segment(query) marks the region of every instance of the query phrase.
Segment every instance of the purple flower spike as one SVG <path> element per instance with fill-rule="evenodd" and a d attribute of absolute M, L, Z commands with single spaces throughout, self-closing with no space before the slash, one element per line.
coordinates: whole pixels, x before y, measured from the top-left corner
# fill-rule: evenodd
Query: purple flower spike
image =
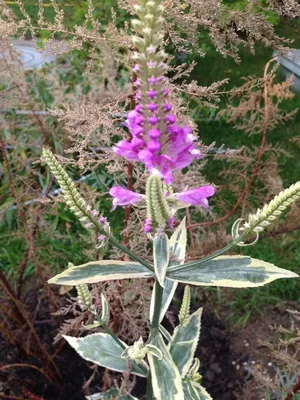
<path fill-rule="evenodd" d="M 175 195 L 177 199 L 181 202 L 200 207 L 202 206 L 203 207 L 208 208 L 208 203 L 207 198 L 212 196 L 216 193 L 214 187 L 207 185 L 201 187 L 182 192 Z"/>
<path fill-rule="evenodd" d="M 147 92 L 147 96 L 152 99 L 154 99 L 157 95 L 157 91 L 155 90 L 151 90 Z"/>
<path fill-rule="evenodd" d="M 113 203 L 113 210 L 118 206 L 122 206 L 131 205 L 136 203 L 142 200 L 142 195 L 141 195 L 130 190 L 124 188 L 120 186 L 115 186 L 110 189 L 109 193 L 113 198 L 114 196 Z"/>
<path fill-rule="evenodd" d="M 158 117 L 157 117 L 154 115 L 149 118 L 148 119 L 149 124 L 152 125 L 156 125 L 159 121 Z"/>
<path fill-rule="evenodd" d="M 153 112 L 157 110 L 158 109 L 158 105 L 155 103 L 151 103 L 147 105 L 148 110 Z"/>
<path fill-rule="evenodd" d="M 163 90 L 162 88 L 162 93 L 165 97 L 168 96 L 169 92 L 168 89 L 164 88 Z"/>
<path fill-rule="evenodd" d="M 107 222 L 107 218 L 103 216 L 102 215 L 99 219 L 99 221 L 101 224 L 105 224 Z"/>
<path fill-rule="evenodd" d="M 148 131 L 148 134 L 151 139 L 158 139 L 161 135 L 161 134 L 160 130 L 156 129 L 152 129 Z"/>
<path fill-rule="evenodd" d="M 100 241 L 104 241 L 106 237 L 104 236 L 106 235 L 100 235 L 96 238 Z"/>

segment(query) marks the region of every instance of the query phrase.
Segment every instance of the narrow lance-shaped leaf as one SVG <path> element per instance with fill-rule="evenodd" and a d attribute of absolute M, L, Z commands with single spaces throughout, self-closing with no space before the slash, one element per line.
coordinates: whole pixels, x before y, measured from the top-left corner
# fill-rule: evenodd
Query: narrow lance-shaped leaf
<path fill-rule="evenodd" d="M 194 357 L 200 334 L 202 307 L 190 316 L 184 320 L 182 324 L 175 328 L 170 345 L 170 353 L 180 373 L 182 378 L 185 377 L 189 370 L 192 365 Z"/>
<path fill-rule="evenodd" d="M 183 400 L 184 397 L 181 379 L 179 372 L 164 342 L 162 335 L 158 332 L 152 340 L 151 339 L 151 344 L 155 346 L 161 350 L 162 354 L 162 358 L 161 360 L 154 356 L 150 353 L 148 353 L 148 358 L 150 366 L 151 372 L 152 384 L 154 395 L 157 400 Z"/>
<path fill-rule="evenodd" d="M 262 286 L 277 279 L 284 278 L 290 278 L 299 277 L 296 273 L 276 267 L 273 264 L 245 256 L 220 256 L 211 260 L 197 264 L 196 263 L 189 267 L 183 267 L 176 271 L 172 271 L 168 273 L 168 278 L 177 281 L 194 285 L 205 286 L 217 286 L 241 288 Z"/>
<path fill-rule="evenodd" d="M 109 305 L 107 300 L 103 294 L 102 292 L 101 295 L 101 319 L 104 323 L 106 321 L 109 315 Z"/>
<path fill-rule="evenodd" d="M 211 396 L 209 394 L 199 383 L 193 382 L 188 379 L 183 381 L 184 399 L 185 400 L 213 400 Z"/>
<path fill-rule="evenodd" d="M 78 338 L 64 335 L 64 337 L 68 342 L 78 353 L 81 357 L 96 364 L 109 369 L 120 372 L 128 371 L 128 363 L 120 357 L 123 350 L 121 346 L 117 343 L 114 340 L 110 335 L 103 333 L 96 333 L 82 338 Z M 132 373 L 141 376 L 145 376 L 144 372 L 135 364 L 132 365 Z"/>
<path fill-rule="evenodd" d="M 153 244 L 153 254 L 155 274 L 161 286 L 164 287 L 164 283 L 167 267 L 169 263 L 170 254 L 169 241 L 168 236 L 165 233 L 161 234 L 157 234 L 154 239 Z"/>
<path fill-rule="evenodd" d="M 186 225 L 186 218 L 184 218 L 174 232 L 171 237 L 169 242 L 170 248 L 170 259 L 168 267 L 169 268 L 174 265 L 178 265 L 183 263 L 185 259 L 186 249 L 187 236 Z M 164 288 L 163 292 L 161 308 L 160 313 L 160 322 L 162 321 L 175 293 L 178 283 L 178 282 L 166 278 L 164 282 Z M 154 288 L 152 297 L 151 301 L 150 312 L 150 322 L 152 321 L 154 306 L 154 298 L 155 288 Z"/>
<path fill-rule="evenodd" d="M 49 280 L 48 283 L 63 285 L 77 285 L 85 283 L 97 283 L 103 281 L 124 279 L 137 278 L 148 278 L 154 275 L 145 267 L 137 262 L 123 261 L 100 260 L 69 268 Z"/>

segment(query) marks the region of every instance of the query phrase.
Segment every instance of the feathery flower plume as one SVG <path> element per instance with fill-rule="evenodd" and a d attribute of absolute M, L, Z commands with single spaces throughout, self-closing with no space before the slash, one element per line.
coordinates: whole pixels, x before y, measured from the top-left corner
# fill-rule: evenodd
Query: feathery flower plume
<path fill-rule="evenodd" d="M 133 44 L 139 50 L 133 54 L 135 65 L 133 69 L 137 76 L 136 84 L 139 88 L 136 97 L 137 105 L 134 110 L 130 111 L 127 116 L 126 125 L 132 136 L 131 141 L 122 140 L 113 147 L 115 152 L 130 161 L 141 161 L 152 175 L 155 170 L 167 185 L 173 183 L 173 171 L 182 169 L 190 164 L 194 158 L 202 158 L 200 152 L 195 146 L 195 138 L 190 127 L 176 124 L 176 117 L 172 112 L 172 104 L 168 102 L 168 90 L 164 87 L 166 79 L 165 75 L 167 68 L 165 61 L 168 55 L 160 47 L 163 41 L 163 35 L 159 32 L 164 21 L 162 17 L 163 7 L 160 0 L 140 0 L 135 9 L 139 19 L 134 19 L 132 23 L 138 35 L 133 37 Z"/>

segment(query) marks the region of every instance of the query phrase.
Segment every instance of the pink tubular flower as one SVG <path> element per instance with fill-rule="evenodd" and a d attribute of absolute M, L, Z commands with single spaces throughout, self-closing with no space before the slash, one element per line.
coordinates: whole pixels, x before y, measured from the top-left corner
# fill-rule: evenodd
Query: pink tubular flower
<path fill-rule="evenodd" d="M 179 193 L 175 194 L 176 199 L 180 201 L 181 202 L 195 206 L 200 207 L 208 208 L 208 202 L 207 198 L 212 196 L 215 194 L 215 190 L 212 186 L 208 185 L 192 189 Z"/>
<path fill-rule="evenodd" d="M 109 192 L 112 197 L 114 197 L 113 202 L 113 210 L 118 206 L 124 206 L 134 204 L 142 200 L 142 195 L 141 195 L 130 190 L 124 188 L 120 186 L 115 186 L 111 188 Z"/>
<path fill-rule="evenodd" d="M 192 206 L 208 208 L 208 203 L 207 198 L 213 196 L 215 193 L 215 188 L 209 185 L 205 185 L 197 188 L 192 189 L 171 195 L 167 192 L 165 196 L 167 200 L 174 201 L 174 199 L 188 207 L 192 205 Z M 145 198 L 145 196 L 119 186 L 115 186 L 110 189 L 109 194 L 114 197 L 113 202 L 113 210 L 119 205 L 121 206 L 132 205 L 141 201 Z M 171 219 L 169 224 L 173 224 L 173 219 Z M 151 224 L 146 221 L 146 225 Z"/>

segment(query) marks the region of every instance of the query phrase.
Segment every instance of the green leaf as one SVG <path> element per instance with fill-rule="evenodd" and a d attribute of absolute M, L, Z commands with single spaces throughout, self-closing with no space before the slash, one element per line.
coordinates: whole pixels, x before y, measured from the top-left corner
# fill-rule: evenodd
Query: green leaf
<path fill-rule="evenodd" d="M 299 277 L 296 273 L 276 267 L 272 264 L 256 259 L 245 256 L 238 256 L 220 256 L 208 261 L 196 263 L 189 267 L 182 266 L 182 268 L 168 273 L 168 278 L 177 281 L 194 285 L 207 286 L 218 286 L 240 288 L 262 286 L 277 279 L 284 278 L 290 278 Z"/>
<path fill-rule="evenodd" d="M 103 281 L 124 279 L 137 278 L 146 278 L 153 277 L 153 274 L 145 267 L 137 262 L 123 261 L 100 260 L 69 268 L 47 281 L 51 284 L 70 285 L 77 285 L 85 283 L 95 283 Z"/>
<path fill-rule="evenodd" d="M 83 358 L 96 364 L 109 369 L 120 372 L 128 371 L 128 363 L 120 357 L 124 349 L 121 346 L 117 344 L 111 336 L 105 333 L 96 333 L 82 338 L 78 338 L 64 335 L 64 337 L 68 342 L 79 354 Z M 133 364 L 132 373 L 144 377 L 146 376 L 137 365 Z M 125 343 L 123 344 L 127 347 Z"/>
<path fill-rule="evenodd" d="M 129 394 L 118 397 L 120 393 L 120 390 L 116 388 L 113 388 L 106 392 L 97 393 L 86 397 L 87 400 L 115 400 L 115 398 L 118 398 L 120 400 L 138 400 L 137 398 Z"/>
<path fill-rule="evenodd" d="M 170 345 L 170 353 L 177 367 L 182 378 L 186 376 L 192 365 L 196 349 L 200 334 L 202 307 L 186 319 L 184 320 L 183 324 L 175 328 Z"/>
<path fill-rule="evenodd" d="M 184 400 L 213 400 L 211 396 L 209 394 L 199 383 L 193 382 L 188 379 L 184 381 L 183 380 Z"/>
<path fill-rule="evenodd" d="M 167 268 L 169 263 L 170 253 L 169 240 L 166 234 L 165 233 L 161 234 L 157 234 L 154 239 L 153 244 L 153 254 L 155 274 L 161 286 L 164 287 L 164 282 Z"/>
<path fill-rule="evenodd" d="M 148 356 L 148 360 L 150 365 L 152 382 L 153 391 L 155 396 L 157 400 L 183 400 L 184 398 L 182 384 L 179 372 L 164 342 L 162 335 L 158 332 L 151 341 L 151 344 L 155 346 L 161 350 L 162 354 L 162 359 L 160 360 L 156 357 L 149 353 Z"/>
<path fill-rule="evenodd" d="M 184 218 L 176 229 L 172 235 L 170 239 L 170 249 L 171 259 L 169 264 L 169 268 L 170 267 L 174 265 L 178 265 L 184 263 L 185 259 L 186 251 L 187 238 L 186 223 L 186 218 Z"/>
<path fill-rule="evenodd" d="M 186 251 L 187 234 L 186 231 L 186 218 L 184 218 L 174 232 L 171 237 L 169 242 L 170 250 L 170 259 L 168 267 L 169 268 L 174 265 L 178 265 L 184 263 Z M 177 287 L 178 283 L 175 281 L 170 280 L 166 278 L 164 282 L 164 287 L 159 321 L 162 321 L 168 309 L 173 297 Z M 150 323 L 152 320 L 154 305 L 154 298 L 155 288 L 154 288 L 152 297 L 151 301 L 150 312 Z"/>
<path fill-rule="evenodd" d="M 109 305 L 107 300 L 103 294 L 102 292 L 101 295 L 101 319 L 104 323 L 106 321 L 109 315 Z"/>
<path fill-rule="evenodd" d="M 178 283 L 178 282 L 166 278 L 164 284 L 162 299 L 162 302 L 160 312 L 160 317 L 159 322 L 161 322 L 162 321 L 175 293 Z M 155 287 L 157 283 L 155 281 L 154 285 L 154 289 L 153 287 L 151 302 L 150 307 L 150 322 L 152 322 L 153 314 L 154 310 L 155 288 Z"/>

